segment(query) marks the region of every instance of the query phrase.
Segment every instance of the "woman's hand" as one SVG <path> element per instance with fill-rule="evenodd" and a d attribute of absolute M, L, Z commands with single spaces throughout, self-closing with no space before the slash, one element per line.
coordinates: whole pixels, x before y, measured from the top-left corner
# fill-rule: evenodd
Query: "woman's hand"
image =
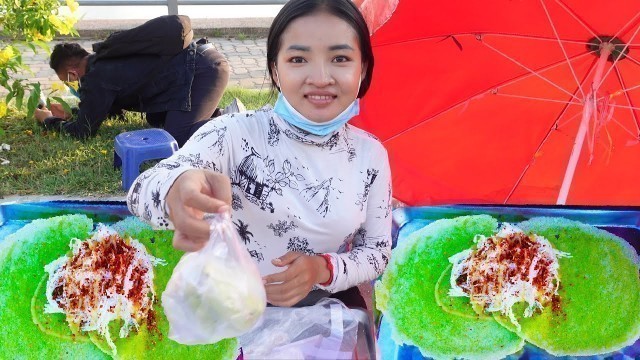
<path fill-rule="evenodd" d="M 311 256 L 296 252 L 287 252 L 286 254 L 276 259 L 272 260 L 272 264 L 279 267 L 287 267 L 287 269 L 279 273 L 268 275 L 263 278 L 268 302 L 273 305 L 289 307 L 297 303 L 307 296 L 314 284 L 323 283 L 329 280 L 330 273 L 327 267 L 326 260 L 320 256 Z"/>
<path fill-rule="evenodd" d="M 177 249 L 187 251 L 196 251 L 202 248 L 209 239 L 209 224 L 203 219 L 204 213 L 222 213 L 230 210 L 229 206 L 231 202 L 231 188 L 230 179 L 226 176 L 210 170 L 195 169 L 187 171 L 178 177 L 167 194 L 166 200 L 167 210 L 175 228 L 173 240 L 173 246 Z"/>

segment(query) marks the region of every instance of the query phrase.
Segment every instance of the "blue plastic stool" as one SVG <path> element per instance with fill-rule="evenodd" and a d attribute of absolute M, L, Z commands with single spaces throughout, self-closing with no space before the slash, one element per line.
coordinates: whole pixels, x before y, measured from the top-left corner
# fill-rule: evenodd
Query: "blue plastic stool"
<path fill-rule="evenodd" d="M 152 128 L 121 133 L 115 137 L 114 146 L 114 168 L 122 167 L 122 187 L 124 191 L 128 190 L 140 172 L 140 166 L 144 161 L 158 159 L 166 159 L 178 150 L 178 145 L 175 139 L 167 132 L 161 129 Z"/>

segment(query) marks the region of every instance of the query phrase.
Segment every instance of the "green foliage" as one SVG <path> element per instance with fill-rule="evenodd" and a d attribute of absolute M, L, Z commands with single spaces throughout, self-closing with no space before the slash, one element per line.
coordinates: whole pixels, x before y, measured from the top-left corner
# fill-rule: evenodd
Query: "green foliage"
<path fill-rule="evenodd" d="M 51 52 L 47 44 L 57 34 L 78 36 L 77 31 L 73 27 L 77 20 L 75 14 L 79 4 L 74 0 L 67 0 L 66 8 L 62 8 L 59 0 L 0 0 L 0 85 L 8 92 L 4 100 L 0 102 L 0 117 L 5 116 L 7 112 L 7 106 L 13 99 L 16 109 L 21 110 L 26 106 L 27 117 L 31 116 L 38 104 L 42 92 L 39 83 L 35 83 L 23 78 L 25 74 L 33 74 L 30 68 L 23 62 L 23 51 L 30 51 L 35 52 L 40 51 Z"/>

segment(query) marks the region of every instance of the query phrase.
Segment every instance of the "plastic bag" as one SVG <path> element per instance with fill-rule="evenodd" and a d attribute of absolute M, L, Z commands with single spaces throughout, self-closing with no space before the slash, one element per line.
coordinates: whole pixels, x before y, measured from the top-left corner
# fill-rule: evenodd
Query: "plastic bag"
<path fill-rule="evenodd" d="M 168 337 L 176 342 L 188 345 L 211 344 L 226 338 L 236 337 L 251 329 L 260 318 L 266 307 L 266 296 L 264 286 L 256 264 L 242 243 L 228 214 L 215 214 L 204 217 L 210 223 L 210 238 L 205 247 L 198 251 L 185 254 L 177 264 L 162 296 L 162 304 L 170 326 Z"/>
<path fill-rule="evenodd" d="M 337 299 L 326 298 L 319 301 L 316 305 L 296 308 L 269 307 L 265 311 L 259 325 L 239 338 L 245 360 L 256 359 L 353 359 L 353 353 L 357 343 L 358 321 L 349 308 Z"/>

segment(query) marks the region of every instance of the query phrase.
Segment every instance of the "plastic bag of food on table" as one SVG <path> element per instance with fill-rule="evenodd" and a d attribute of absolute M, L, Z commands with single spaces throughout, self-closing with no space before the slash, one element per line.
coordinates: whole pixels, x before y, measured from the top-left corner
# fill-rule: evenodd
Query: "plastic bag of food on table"
<path fill-rule="evenodd" d="M 260 318 L 266 306 L 266 296 L 264 286 L 256 264 L 241 241 L 228 214 L 212 214 L 205 217 L 210 225 L 210 239 L 201 250 L 185 254 L 177 264 L 162 296 L 162 304 L 170 325 L 169 338 L 179 343 L 190 345 L 215 343 L 222 339 L 239 336 L 252 328 Z"/>
<path fill-rule="evenodd" d="M 319 301 L 316 305 L 296 308 L 268 307 L 265 311 L 260 324 L 238 338 L 245 360 L 258 359 L 307 359 L 353 359 L 357 340 L 359 322 L 348 307 L 338 300 L 326 298 Z"/>

